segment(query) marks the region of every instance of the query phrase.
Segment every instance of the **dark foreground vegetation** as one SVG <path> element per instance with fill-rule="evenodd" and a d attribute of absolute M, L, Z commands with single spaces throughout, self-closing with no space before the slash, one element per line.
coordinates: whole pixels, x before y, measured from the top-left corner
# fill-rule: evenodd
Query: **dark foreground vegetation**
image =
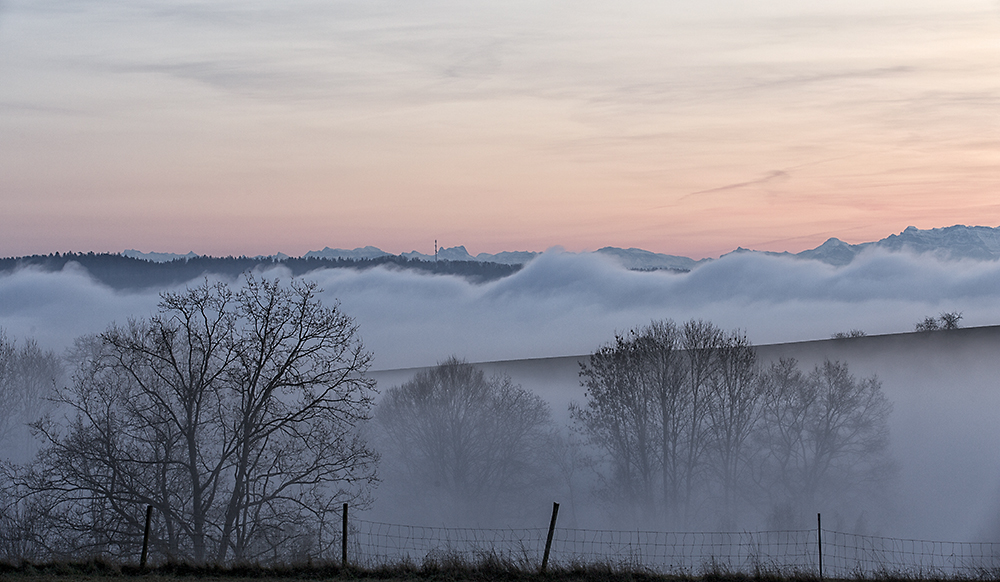
<path fill-rule="evenodd" d="M 411 562 L 370 568 L 344 567 L 338 564 L 304 564 L 292 566 L 197 566 L 180 563 L 142 569 L 134 565 L 118 565 L 99 560 L 22 565 L 0 564 L 0 577 L 9 580 L 70 580 L 135 579 L 163 581 L 196 578 L 218 580 L 266 579 L 271 580 L 305 580 L 438 581 L 561 582 L 682 582 L 686 581 L 725 582 L 761 581 L 774 582 L 818 582 L 825 580 L 935 581 L 940 580 L 996 580 L 997 572 L 986 572 L 974 577 L 951 577 L 932 574 L 903 574 L 886 572 L 875 576 L 843 578 L 820 577 L 810 572 L 759 571 L 747 573 L 708 568 L 699 572 L 664 574 L 626 565 L 600 564 L 557 566 L 542 572 L 533 565 L 513 563 L 488 556 L 475 564 L 445 559 L 425 561 L 419 564 Z"/>
<path fill-rule="evenodd" d="M 361 270 L 382 266 L 419 272 L 462 276 L 476 283 L 500 279 L 521 270 L 521 266 L 477 261 L 425 261 L 392 255 L 368 259 L 348 259 L 248 257 L 218 257 L 202 256 L 159 263 L 110 253 L 69 253 L 0 258 L 0 274 L 26 268 L 35 268 L 50 272 L 62 270 L 68 263 L 77 263 L 99 282 L 116 289 L 160 288 L 179 284 L 212 274 L 235 278 L 244 273 L 281 266 L 287 268 L 295 277 L 321 269 L 351 268 Z"/>

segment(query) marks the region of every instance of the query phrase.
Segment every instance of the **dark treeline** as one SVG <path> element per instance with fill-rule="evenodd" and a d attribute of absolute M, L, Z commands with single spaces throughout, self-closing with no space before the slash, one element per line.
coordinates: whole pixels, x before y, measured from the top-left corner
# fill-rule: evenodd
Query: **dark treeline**
<path fill-rule="evenodd" d="M 21 268 L 34 267 L 49 271 L 60 271 L 69 262 L 78 263 L 97 280 L 115 289 L 138 289 L 164 287 L 179 284 L 213 274 L 235 279 L 243 273 L 279 266 L 285 267 L 296 277 L 316 270 L 342 268 L 365 269 L 383 266 L 429 273 L 457 275 L 476 283 L 496 280 L 518 272 L 522 266 L 478 261 L 426 261 L 393 255 L 367 259 L 284 258 L 236 257 L 214 257 L 202 256 L 159 263 L 110 253 L 74 253 L 70 252 L 0 259 L 0 272 L 11 272 Z"/>
<path fill-rule="evenodd" d="M 111 325 L 102 333 L 80 338 L 65 358 L 0 334 L 0 438 L 8 455 L 0 473 L 0 557 L 12 561 L 101 557 L 118 561 L 134 561 L 142 541 L 146 506 L 154 509 L 151 553 L 155 560 L 198 563 L 295 563 L 337 555 L 340 503 L 378 513 L 396 523 L 482 527 L 536 525 L 554 499 L 564 503 L 564 524 L 674 531 L 803 528 L 819 510 L 841 521 L 840 527 L 859 531 L 892 473 L 886 422 L 890 409 L 877 378 L 855 379 L 844 362 L 827 362 L 805 371 L 794 360 L 761 363 L 747 337 L 703 321 L 661 321 L 617 337 L 591 355 L 579 372 L 587 399 L 570 407 L 570 426 L 556 424 L 548 403 L 503 375 L 489 376 L 473 365 L 453 357 L 384 392 L 377 406 L 374 382 L 367 373 L 371 357 L 359 340 L 356 324 L 336 307 L 322 306 L 314 283 L 261 280 L 247 274 L 238 289 L 208 281 L 180 293 L 164 293 L 156 316 Z M 27 444 L 25 421 L 35 437 L 32 454 L 12 455 L 13 434 Z"/>

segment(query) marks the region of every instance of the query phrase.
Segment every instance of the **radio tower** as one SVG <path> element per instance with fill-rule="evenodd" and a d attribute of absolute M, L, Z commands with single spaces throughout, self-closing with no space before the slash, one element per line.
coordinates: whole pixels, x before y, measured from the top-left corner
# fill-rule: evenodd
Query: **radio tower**
<path fill-rule="evenodd" d="M 435 238 L 434 244 L 435 254 L 435 263 L 437 263 L 438 259 L 438 242 Z"/>

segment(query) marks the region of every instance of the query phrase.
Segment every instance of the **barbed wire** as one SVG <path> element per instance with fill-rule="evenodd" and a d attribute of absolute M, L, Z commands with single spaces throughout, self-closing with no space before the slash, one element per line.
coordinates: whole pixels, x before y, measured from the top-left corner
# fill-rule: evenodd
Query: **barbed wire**
<path fill-rule="evenodd" d="M 747 572 L 819 572 L 819 549 L 816 530 L 759 531 L 755 532 L 666 532 L 574 529 L 556 527 L 549 561 L 553 566 L 600 565 L 668 573 L 694 573 L 710 571 Z M 423 563 L 427 561 L 473 563 L 489 558 L 496 558 L 520 567 L 536 567 L 540 564 L 547 532 L 546 528 L 519 528 L 495 529 L 416 526 L 354 520 L 350 538 L 350 559 L 353 563 L 371 566 L 406 562 Z M 872 536 L 822 530 L 823 572 L 827 576 L 842 577 L 899 574 L 924 576 L 979 577 L 1000 575 L 1000 543 L 930 541 Z"/>

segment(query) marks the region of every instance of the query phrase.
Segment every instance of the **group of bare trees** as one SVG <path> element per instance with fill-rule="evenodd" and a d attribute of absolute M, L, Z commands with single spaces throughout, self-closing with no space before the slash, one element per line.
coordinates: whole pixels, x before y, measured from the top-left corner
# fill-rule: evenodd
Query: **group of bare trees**
<path fill-rule="evenodd" d="M 597 470 L 600 499 L 630 523 L 665 528 L 713 526 L 738 527 L 746 507 L 763 507 L 777 525 L 789 526 L 835 492 L 854 491 L 859 483 L 877 481 L 888 469 L 886 419 L 890 409 L 876 378 L 856 379 L 841 362 L 827 362 L 806 373 L 792 359 L 761 366 L 747 337 L 703 321 L 660 321 L 618 337 L 592 355 L 580 371 L 587 401 L 569 408 L 575 431 L 560 434 L 547 403 L 502 375 L 491 376 L 454 357 L 385 392 L 373 417 L 374 381 L 366 374 L 370 361 L 352 320 L 335 307 L 322 306 L 313 283 L 258 280 L 248 275 L 239 290 L 208 282 L 179 293 L 164 293 L 156 316 L 110 325 L 104 333 L 79 339 L 69 356 L 72 377 L 63 384 L 61 359 L 28 340 L 19 345 L 0 334 L 0 438 L 7 438 L 21 419 L 42 417 L 31 425 L 41 447 L 33 462 L 4 464 L 0 500 L 0 549 L 7 559 L 45 559 L 85 555 L 132 559 L 142 541 L 146 506 L 154 507 L 152 551 L 163 559 L 197 562 L 293 561 L 332 554 L 343 501 L 362 508 L 371 500 L 378 446 L 388 484 L 379 495 L 399 509 L 432 505 L 445 524 L 481 524 L 546 507 L 552 492 L 568 486 L 571 499 L 582 467 Z"/>
<path fill-rule="evenodd" d="M 28 462 L 38 447 L 26 424 L 27 419 L 37 419 L 50 408 L 50 398 L 64 376 L 62 359 L 53 352 L 44 350 L 32 339 L 26 339 L 19 342 L 10 338 L 0 329 L 0 449 L 3 453 L 0 467 L 7 467 L 7 471 L 0 471 L 0 557 L 19 557 L 25 555 L 29 545 L 27 540 L 33 536 L 33 521 L 25 518 L 20 508 L 21 500 L 18 492 L 9 479 L 3 480 L 3 474 L 11 475 L 9 468 L 18 463 Z"/>
<path fill-rule="evenodd" d="M 55 352 L 43 350 L 33 339 L 24 339 L 20 345 L 0 330 L 0 439 L 8 460 L 25 460 L 32 452 L 24 419 L 38 419 L 49 405 L 49 399 L 64 373 L 62 360 Z"/>
<path fill-rule="evenodd" d="M 939 317 L 927 316 L 921 321 L 917 322 L 915 326 L 915 331 L 919 332 L 943 330 L 952 330 L 961 328 L 960 322 L 963 317 L 963 313 L 955 311 L 956 312 L 947 312 L 941 313 Z"/>
<path fill-rule="evenodd" d="M 365 500 L 373 481 L 376 455 L 358 435 L 357 426 L 368 418 L 375 384 L 365 374 L 370 358 L 357 337 L 355 323 L 336 308 L 323 307 L 312 284 L 294 282 L 288 285 L 248 277 L 240 291 L 207 282 L 184 292 L 163 294 L 158 315 L 113 326 L 99 335 L 79 340 L 74 351 L 75 369 L 70 386 L 55 391 L 56 412 L 33 424 L 45 446 L 33 464 L 8 472 L 8 488 L 17 492 L 18 503 L 7 506 L 6 516 L 23 524 L 19 549 L 24 559 L 71 555 L 135 556 L 142 539 L 146 505 L 155 508 L 153 551 L 164 558 L 197 562 L 287 560 L 323 554 L 324 546 L 335 541 L 324 524 L 336 525 L 339 502 Z"/>
<path fill-rule="evenodd" d="M 844 363 L 827 361 L 806 375 L 792 359 L 761 367 L 750 342 L 739 332 L 728 333 L 705 321 L 690 321 L 682 325 L 661 321 L 618 337 L 592 355 L 580 374 L 587 391 L 586 402 L 570 409 L 575 424 L 598 453 L 602 497 L 619 513 L 624 513 L 632 523 L 672 527 L 736 527 L 745 508 L 755 508 L 772 518 L 772 525 L 791 526 L 835 492 L 839 496 L 884 475 L 892 467 L 887 457 L 887 417 L 891 409 L 876 378 L 855 379 Z"/>
<path fill-rule="evenodd" d="M 761 390 L 764 400 L 763 413 L 758 427 L 759 441 L 757 464 L 763 491 L 771 507 L 770 522 L 771 527 L 790 527 L 801 525 L 802 514 L 825 506 L 832 499 L 840 500 L 842 508 L 864 506 L 864 496 L 878 493 L 878 485 L 887 483 L 892 477 L 894 464 L 888 454 L 888 416 L 892 407 L 882 392 L 877 377 L 859 379 L 850 374 L 847 363 L 826 361 L 807 374 L 800 370 L 795 359 L 781 359 L 761 372 Z"/>
<path fill-rule="evenodd" d="M 888 457 L 887 419 L 891 408 L 876 377 L 857 379 L 844 363 L 827 361 L 804 373 L 791 358 L 762 366 L 745 334 L 725 331 L 706 321 L 660 321 L 619 336 L 592 354 L 580 372 L 587 399 L 570 407 L 571 433 L 559 433 L 544 401 L 502 376 L 489 377 L 471 364 L 452 358 L 385 392 L 375 414 L 379 448 L 383 452 L 381 501 L 393 507 L 394 515 L 420 521 L 432 516 L 446 524 L 496 523 L 525 509 L 538 512 L 538 500 L 562 493 L 575 499 L 581 471 L 595 475 L 598 501 L 621 525 L 672 529 L 745 527 L 749 523 L 783 528 L 807 526 L 809 516 L 827 506 L 850 513 L 863 507 L 873 484 L 884 483 L 894 467 Z"/>

